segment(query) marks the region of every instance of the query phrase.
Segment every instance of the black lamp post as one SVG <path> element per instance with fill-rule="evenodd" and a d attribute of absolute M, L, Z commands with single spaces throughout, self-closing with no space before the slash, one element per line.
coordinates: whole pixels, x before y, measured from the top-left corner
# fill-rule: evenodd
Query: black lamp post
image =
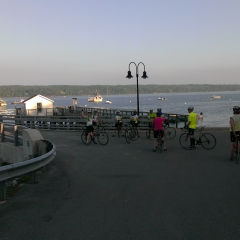
<path fill-rule="evenodd" d="M 130 66 L 132 63 L 136 66 L 136 70 L 137 84 L 137 113 L 139 116 L 139 95 L 138 80 L 138 68 L 141 63 L 144 67 L 144 70 L 143 75 L 144 76 L 140 77 L 145 79 L 148 78 L 147 74 L 145 70 L 145 66 L 144 63 L 141 62 L 137 64 L 134 62 L 130 62 L 129 67 L 129 69 L 128 74 L 126 78 L 132 79 L 130 78 L 134 77 L 131 75 Z"/>

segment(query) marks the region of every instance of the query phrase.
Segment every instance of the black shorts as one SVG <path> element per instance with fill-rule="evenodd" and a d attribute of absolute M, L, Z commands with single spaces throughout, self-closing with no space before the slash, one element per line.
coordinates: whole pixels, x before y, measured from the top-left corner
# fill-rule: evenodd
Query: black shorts
<path fill-rule="evenodd" d="M 91 132 L 95 131 L 94 130 L 93 126 L 86 126 L 86 131 L 87 133 Z"/>
<path fill-rule="evenodd" d="M 164 135 L 164 131 L 163 130 L 159 130 L 155 131 L 154 129 L 154 138 L 157 138 L 159 134 L 159 133 L 163 136 Z"/>
<path fill-rule="evenodd" d="M 188 127 L 188 131 L 189 135 L 194 135 L 194 133 L 195 129 L 189 128 Z"/>
<path fill-rule="evenodd" d="M 138 123 L 134 122 L 135 121 L 130 121 L 130 124 L 136 127 L 138 127 Z"/>
<path fill-rule="evenodd" d="M 122 127 L 122 122 L 116 122 L 115 125 L 116 129 L 119 125 L 119 127 Z"/>
<path fill-rule="evenodd" d="M 236 142 L 236 138 L 233 133 L 234 132 L 230 132 L 230 138 L 231 142 Z M 236 131 L 236 135 L 240 135 L 240 131 Z"/>

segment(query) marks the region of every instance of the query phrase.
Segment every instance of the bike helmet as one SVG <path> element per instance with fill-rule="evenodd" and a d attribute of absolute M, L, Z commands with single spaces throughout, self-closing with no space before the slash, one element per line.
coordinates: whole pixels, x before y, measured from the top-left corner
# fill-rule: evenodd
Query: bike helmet
<path fill-rule="evenodd" d="M 239 114 L 240 112 L 240 107 L 238 106 L 234 106 L 233 109 L 233 113 L 235 114 Z"/>
<path fill-rule="evenodd" d="M 188 109 L 189 110 L 194 110 L 194 107 L 193 106 L 189 106 Z"/>
<path fill-rule="evenodd" d="M 157 112 L 161 112 L 162 110 L 163 109 L 159 108 L 158 107 Z"/>
<path fill-rule="evenodd" d="M 89 109 L 87 113 L 91 113 L 92 115 L 92 113 Z"/>
<path fill-rule="evenodd" d="M 94 112 L 98 112 L 96 108 L 94 111 Z"/>
<path fill-rule="evenodd" d="M 120 114 L 120 111 L 118 110 L 117 109 L 116 114 Z"/>

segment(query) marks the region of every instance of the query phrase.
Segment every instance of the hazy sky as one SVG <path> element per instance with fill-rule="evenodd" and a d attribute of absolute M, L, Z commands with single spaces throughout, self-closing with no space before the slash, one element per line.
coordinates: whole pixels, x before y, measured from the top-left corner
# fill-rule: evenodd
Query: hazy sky
<path fill-rule="evenodd" d="M 107 84 L 112 85 L 136 83 L 136 67 L 131 64 L 131 70 L 134 77 L 130 80 L 126 78 L 129 64 L 132 60 L 137 63 L 143 62 L 149 78 L 145 80 L 139 77 L 139 84 L 240 84 L 240 0 L 0 0 L 0 85 L 11 85 L 15 84 L 26 85 L 84 85 Z M 144 69 L 142 64 L 139 68 L 140 77 Z"/>

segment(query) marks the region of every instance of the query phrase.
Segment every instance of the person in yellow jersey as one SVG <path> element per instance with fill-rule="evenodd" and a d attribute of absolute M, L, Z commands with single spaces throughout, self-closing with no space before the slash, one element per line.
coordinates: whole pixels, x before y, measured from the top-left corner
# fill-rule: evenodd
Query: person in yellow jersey
<path fill-rule="evenodd" d="M 152 128 L 153 130 L 152 125 L 153 119 L 156 118 L 156 113 L 153 112 L 153 108 L 152 110 L 151 108 L 148 114 L 149 125 L 148 128 L 148 134 L 147 138 L 150 138 L 150 135 Z"/>
<path fill-rule="evenodd" d="M 239 137 L 240 133 L 240 107 L 236 106 L 234 106 L 233 109 L 233 113 L 234 115 L 230 117 L 230 122 L 229 120 L 230 126 L 230 138 L 231 142 L 230 149 L 230 155 L 229 160 L 233 161 L 233 154 L 235 147 L 237 134 Z"/>
<path fill-rule="evenodd" d="M 195 113 L 193 112 L 194 108 L 195 107 L 190 106 L 189 108 L 188 106 L 188 111 L 189 113 L 188 118 L 188 122 L 186 127 L 188 128 L 188 131 L 190 139 L 190 145 L 189 149 L 191 150 L 196 148 L 195 143 L 194 134 L 195 128 L 196 130 L 197 121 L 197 117 Z"/>

